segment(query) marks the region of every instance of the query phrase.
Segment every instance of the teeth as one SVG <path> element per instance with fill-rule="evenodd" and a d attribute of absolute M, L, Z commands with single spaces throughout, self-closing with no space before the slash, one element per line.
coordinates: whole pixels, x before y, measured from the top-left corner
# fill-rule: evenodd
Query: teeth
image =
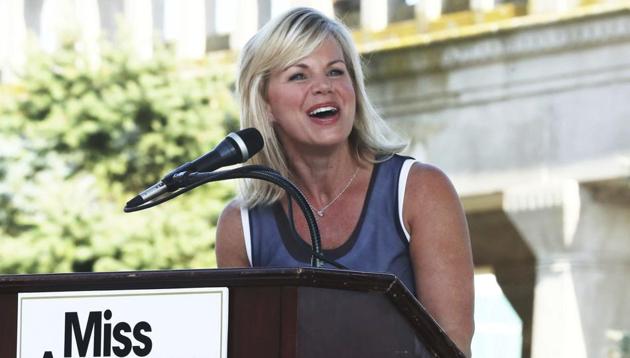
<path fill-rule="evenodd" d="M 337 108 L 329 106 L 325 106 L 327 107 L 322 107 L 318 108 L 308 114 L 311 115 L 315 115 L 325 112 L 333 111 L 331 112 L 337 112 Z"/>

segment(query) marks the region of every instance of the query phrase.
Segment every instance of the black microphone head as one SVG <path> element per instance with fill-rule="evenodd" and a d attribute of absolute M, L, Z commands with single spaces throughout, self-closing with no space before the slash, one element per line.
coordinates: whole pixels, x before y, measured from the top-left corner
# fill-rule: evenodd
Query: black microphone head
<path fill-rule="evenodd" d="M 247 160 L 257 153 L 263 148 L 264 144 L 263 138 L 259 131 L 255 128 L 246 128 L 230 134 L 229 137 L 234 140 L 237 144 L 241 152 L 243 162 Z"/>

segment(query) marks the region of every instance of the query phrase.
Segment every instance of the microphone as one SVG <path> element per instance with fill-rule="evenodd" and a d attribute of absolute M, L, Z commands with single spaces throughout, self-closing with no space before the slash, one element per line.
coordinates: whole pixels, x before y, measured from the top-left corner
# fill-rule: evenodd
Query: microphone
<path fill-rule="evenodd" d="M 174 181 L 173 178 L 176 174 L 186 171 L 201 172 L 211 172 L 222 167 L 244 162 L 260 151 L 264 145 L 262 137 L 259 131 L 254 128 L 248 128 L 235 132 L 231 133 L 211 151 L 192 161 L 184 164 L 178 167 L 163 177 L 160 181 L 143 191 L 131 200 L 127 202 L 126 207 L 135 207 L 155 198 L 167 192 L 172 192 L 180 188 Z"/>

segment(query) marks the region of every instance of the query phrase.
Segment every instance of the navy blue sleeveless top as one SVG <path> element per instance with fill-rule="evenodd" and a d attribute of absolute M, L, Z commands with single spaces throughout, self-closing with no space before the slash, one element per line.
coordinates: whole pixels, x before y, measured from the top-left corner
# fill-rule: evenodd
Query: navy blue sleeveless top
<path fill-rule="evenodd" d="M 409 252 L 409 242 L 401 221 L 399 205 L 399 181 L 403 180 L 401 187 L 403 191 L 406 182 L 407 170 L 401 175 L 403 165 L 408 158 L 396 155 L 386 161 L 375 164 L 364 205 L 357 225 L 348 240 L 338 248 L 323 251 L 324 256 L 339 263 L 352 270 L 360 271 L 394 273 L 415 295 L 415 284 Z M 248 218 L 243 218 L 245 238 L 248 241 L 247 226 L 249 226 L 250 246 L 251 253 L 250 260 L 253 267 L 303 267 L 310 266 L 311 247 L 302 240 L 292 235 L 288 218 L 279 202 L 268 206 L 258 206 L 248 210 Z M 405 166 L 410 168 L 411 160 Z M 332 267 L 328 263 L 324 267 Z"/>

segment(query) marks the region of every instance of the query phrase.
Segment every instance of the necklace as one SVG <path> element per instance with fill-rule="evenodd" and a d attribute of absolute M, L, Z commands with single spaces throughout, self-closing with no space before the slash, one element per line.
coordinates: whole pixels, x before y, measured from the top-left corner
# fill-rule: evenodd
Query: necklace
<path fill-rule="evenodd" d="M 357 168 L 352 176 L 348 181 L 340 192 L 329 202 L 325 205 L 319 209 L 315 208 L 306 197 L 303 193 L 305 199 L 311 210 L 315 212 L 319 217 L 323 217 L 326 210 L 340 198 L 350 186 L 356 177 L 360 168 L 358 166 Z"/>

